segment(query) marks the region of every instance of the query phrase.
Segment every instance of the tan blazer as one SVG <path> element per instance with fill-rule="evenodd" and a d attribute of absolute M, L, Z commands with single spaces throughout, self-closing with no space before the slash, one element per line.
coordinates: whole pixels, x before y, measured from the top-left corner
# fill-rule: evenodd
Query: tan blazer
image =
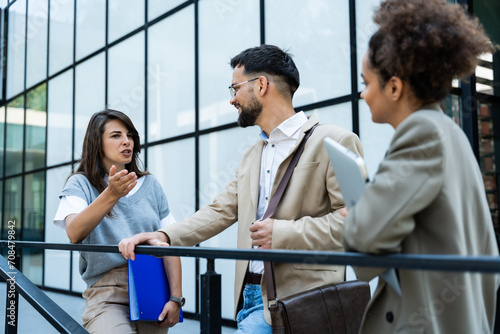
<path fill-rule="evenodd" d="M 480 170 L 469 143 L 461 129 L 447 116 L 443 113 L 436 103 L 412 114 L 398 126 L 386 156 L 382 162 L 374 179 L 367 187 L 360 201 L 350 211 L 344 226 L 344 240 L 346 250 L 380 254 L 385 253 L 478 255 L 499 255 Z M 475 273 L 398 270 L 402 294 L 401 298 L 381 279 L 365 313 L 360 333 L 491 333 L 493 328 L 498 280 L 496 275 Z M 369 280 L 381 271 L 357 268 L 356 272 L 359 278 Z"/>
<path fill-rule="evenodd" d="M 341 236 L 343 220 L 337 211 L 344 205 L 328 156 L 323 144 L 323 140 L 327 135 L 362 156 L 362 150 L 359 138 L 353 133 L 334 125 L 321 125 L 314 130 L 305 147 L 274 216 L 272 243 L 272 249 L 343 251 Z M 251 250 L 250 225 L 256 221 L 259 190 L 260 162 L 264 143 L 261 139 L 246 152 L 236 173 L 236 178 L 228 184 L 225 190 L 217 196 L 213 203 L 201 209 L 189 218 L 162 229 L 170 237 L 172 246 L 183 246 L 194 245 L 216 235 L 238 221 L 238 248 Z M 295 264 L 287 263 L 275 263 L 277 296 L 281 298 L 295 293 L 332 282 L 339 282 L 343 280 L 345 267 L 332 265 L 324 266 L 315 264 L 315 260 L 313 256 L 307 262 Z M 298 145 L 304 136 L 304 132 L 318 122 L 313 115 L 303 127 L 297 144 L 279 168 L 273 186 L 273 195 Z M 248 265 L 248 261 L 236 261 L 235 286 L 235 315 L 241 297 L 245 273 Z M 266 321 L 271 324 L 267 304 L 264 278 L 261 283 Z"/>

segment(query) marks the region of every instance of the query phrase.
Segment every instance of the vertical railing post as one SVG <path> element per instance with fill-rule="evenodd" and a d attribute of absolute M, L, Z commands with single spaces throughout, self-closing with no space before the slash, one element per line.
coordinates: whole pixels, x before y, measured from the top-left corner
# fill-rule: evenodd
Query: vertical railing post
<path fill-rule="evenodd" d="M 221 275 L 215 272 L 215 268 L 214 259 L 207 258 L 207 272 L 201 276 L 201 306 L 200 329 L 200 333 L 205 334 L 221 334 Z"/>
<path fill-rule="evenodd" d="M 11 279 L 7 279 L 6 290 L 6 303 L 5 334 L 17 334 L 18 323 L 19 319 L 19 294 L 16 288 L 15 281 L 15 275 Z M 21 257 L 17 254 L 14 261 L 16 268 L 20 269 L 20 263 Z M 12 271 L 14 272 L 14 268 Z"/>

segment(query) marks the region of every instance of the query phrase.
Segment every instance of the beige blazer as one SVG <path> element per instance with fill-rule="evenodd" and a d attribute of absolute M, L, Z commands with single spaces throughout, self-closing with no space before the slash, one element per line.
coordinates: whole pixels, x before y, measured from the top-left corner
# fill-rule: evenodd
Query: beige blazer
<path fill-rule="evenodd" d="M 321 125 L 314 130 L 305 147 L 274 216 L 272 243 L 272 249 L 343 251 L 341 236 L 343 220 L 337 211 L 344 205 L 328 156 L 323 144 L 323 138 L 329 136 L 360 155 L 362 150 L 359 138 L 353 133 L 334 125 Z M 194 245 L 216 235 L 238 221 L 238 249 L 252 249 L 249 228 L 256 220 L 259 190 L 260 163 L 264 142 L 260 140 L 245 153 L 234 180 L 217 196 L 213 203 L 201 209 L 189 218 L 162 229 L 169 237 L 173 246 L 183 246 Z M 279 299 L 295 293 L 332 282 L 341 282 L 344 278 L 345 266 L 317 265 L 313 256 L 302 263 L 275 263 L 277 294 Z M 234 290 L 235 300 L 235 315 L 241 297 L 245 273 L 248 265 L 248 261 L 236 261 L 235 284 Z M 318 122 L 313 115 L 303 127 L 297 144 L 278 169 L 272 191 L 273 195 L 305 131 Z M 271 324 L 267 304 L 264 278 L 261 283 L 266 321 Z"/>
<path fill-rule="evenodd" d="M 344 241 L 346 250 L 379 254 L 386 253 L 478 255 L 499 255 L 482 178 L 476 159 L 463 132 L 437 105 L 433 104 L 413 113 L 397 127 L 388 151 L 373 180 L 367 187 L 360 201 L 350 211 L 344 226 Z M 398 270 L 398 275 L 402 294 L 401 298 L 381 279 L 365 313 L 360 333 L 492 333 L 498 284 L 498 275 L 455 272 Z M 359 278 L 369 280 L 381 271 L 357 268 L 356 272 Z"/>

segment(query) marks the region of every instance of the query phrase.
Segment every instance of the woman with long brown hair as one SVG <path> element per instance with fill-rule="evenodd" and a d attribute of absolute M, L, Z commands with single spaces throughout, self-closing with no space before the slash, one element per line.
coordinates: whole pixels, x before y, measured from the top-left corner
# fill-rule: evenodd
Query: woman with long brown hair
<path fill-rule="evenodd" d="M 368 184 L 359 202 L 349 210 L 344 224 L 343 239 L 346 250 L 378 254 L 397 253 L 416 254 L 499 255 L 480 169 L 465 134 L 441 109 L 440 102 L 449 94 L 452 79 L 465 77 L 474 72 L 480 54 L 494 50 L 477 19 L 469 17 L 462 6 L 449 4 L 444 0 L 387 0 L 382 2 L 374 17 L 379 29 L 371 38 L 368 51 L 363 58 L 362 75 L 365 86 L 361 96 L 369 106 L 374 123 L 389 123 L 395 130 L 390 146 L 372 182 Z M 475 273 L 410 270 L 397 270 L 396 276 L 401 292 L 381 278 L 365 313 L 360 333 L 492 333 L 496 303 L 496 294 L 499 283 L 497 275 Z M 358 268 L 358 278 L 368 280 L 386 271 Z"/>
<path fill-rule="evenodd" d="M 65 228 L 71 243 L 94 244 L 117 244 L 123 239 L 141 232 L 151 232 L 174 221 L 169 209 L 166 197 L 160 184 L 149 172 L 141 170 L 138 165 L 138 156 L 141 150 L 139 135 L 129 117 L 119 111 L 108 109 L 94 114 L 90 119 L 84 140 L 81 160 L 77 171 L 69 177 L 60 196 L 61 201 L 53 223 Z M 127 269 L 126 260 L 118 253 L 81 252 L 80 261 L 80 273 L 87 286 L 83 294 L 86 301 L 86 307 L 83 317 L 83 325 L 91 333 L 165 333 L 179 321 L 180 305 L 174 301 L 169 301 L 165 306 L 156 323 L 140 322 L 131 322 L 129 318 Z M 163 260 L 172 296 L 182 297 L 180 258 L 166 256 Z"/>

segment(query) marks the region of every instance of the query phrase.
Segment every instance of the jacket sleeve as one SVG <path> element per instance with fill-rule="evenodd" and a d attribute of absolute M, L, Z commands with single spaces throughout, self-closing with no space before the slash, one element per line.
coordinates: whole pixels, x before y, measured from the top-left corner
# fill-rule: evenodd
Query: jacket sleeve
<path fill-rule="evenodd" d="M 223 192 L 219 194 L 211 204 L 204 207 L 188 218 L 165 227 L 159 230 L 168 235 L 173 246 L 193 246 L 214 236 L 226 229 L 237 221 L 237 213 L 238 207 L 237 202 L 238 190 L 237 175 L 234 180 L 228 184 Z"/>
<path fill-rule="evenodd" d="M 432 122 L 421 117 L 414 117 L 413 119 L 400 125 L 396 132 L 388 152 L 373 180 L 366 188 L 360 201 L 350 210 L 345 222 L 343 234 L 345 250 L 377 254 L 401 252 L 402 241 L 414 230 L 415 224 L 414 215 L 429 205 L 437 196 L 441 188 L 443 180 L 443 134 Z M 365 279 L 373 278 L 375 274 L 364 276 L 361 268 L 357 268 L 358 277 Z"/>
<path fill-rule="evenodd" d="M 338 251 L 343 251 L 342 238 L 343 217 L 337 212 L 344 207 L 344 202 L 326 151 L 322 146 L 322 157 L 326 162 L 327 166 L 323 180 L 323 185 L 326 189 L 330 205 L 329 212 L 320 216 L 307 215 L 295 220 L 275 219 L 274 223 L 273 232 L 272 248 L 276 249 Z M 339 143 L 361 156 L 364 154 L 358 137 L 351 132 L 346 132 L 338 141 Z M 320 145 L 324 145 L 321 139 Z"/>

